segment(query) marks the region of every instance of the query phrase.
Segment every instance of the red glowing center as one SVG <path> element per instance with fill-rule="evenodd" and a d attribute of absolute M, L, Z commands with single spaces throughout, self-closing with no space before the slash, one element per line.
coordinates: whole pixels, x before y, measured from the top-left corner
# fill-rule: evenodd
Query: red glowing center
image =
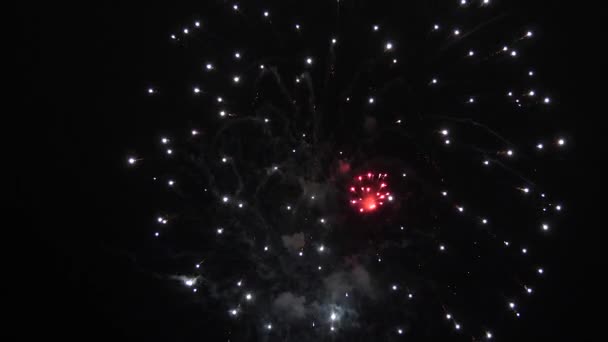
<path fill-rule="evenodd" d="M 370 195 L 365 197 L 364 197 L 360 206 L 368 210 L 373 210 L 377 208 L 376 200 L 375 196 Z"/>
<path fill-rule="evenodd" d="M 375 211 L 375 210 L 384 205 L 385 202 L 394 200 L 388 189 L 386 181 L 387 174 L 376 174 L 369 172 L 367 174 L 355 177 L 354 182 L 349 188 L 351 197 L 350 203 L 362 213 Z"/>

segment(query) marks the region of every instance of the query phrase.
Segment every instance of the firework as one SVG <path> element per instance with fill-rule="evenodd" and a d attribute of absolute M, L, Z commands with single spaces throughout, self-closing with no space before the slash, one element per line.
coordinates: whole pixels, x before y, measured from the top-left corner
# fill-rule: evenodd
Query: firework
<path fill-rule="evenodd" d="M 168 245 L 166 256 L 156 249 L 145 258 L 170 260 L 171 267 L 149 267 L 192 292 L 192 301 L 216 302 L 225 309 L 217 312 L 241 326 L 255 325 L 254 332 L 243 328 L 243 341 L 256 337 L 273 340 L 315 341 L 330 335 L 347 340 L 362 333 L 369 340 L 385 340 L 402 335 L 419 338 L 426 327 L 441 321 L 437 336 L 467 336 L 476 340 L 497 338 L 501 333 L 488 327 L 504 325 L 504 312 L 517 321 L 525 312 L 526 301 L 551 271 L 542 267 L 542 254 L 533 252 L 539 241 L 559 231 L 559 216 L 564 206 L 529 176 L 535 157 L 547 158 L 569 148 L 565 137 L 529 124 L 536 141 L 516 137 L 520 124 L 504 123 L 505 116 L 526 120 L 549 113 L 557 104 L 542 81 L 543 69 L 531 69 L 525 58 L 537 35 L 523 25 L 498 23 L 504 7 L 492 12 L 492 1 L 460 1 L 443 9 L 464 16 L 464 10 L 474 13 L 476 19 L 417 20 L 413 29 L 396 22 L 356 22 L 358 7 L 337 2 L 330 5 L 330 19 L 338 22 L 336 29 L 314 28 L 314 18 L 293 18 L 293 11 L 279 5 L 273 10 L 238 3 L 214 9 L 219 21 L 198 19 L 168 34 L 168 41 L 189 63 L 176 65 L 170 80 L 153 82 L 141 90 L 150 106 L 180 102 L 179 109 L 192 114 L 189 127 L 157 137 L 157 153 L 129 154 L 126 164 L 168 194 L 158 199 L 159 213 L 153 220 L 151 245 Z M 423 33 L 424 39 L 407 40 L 411 32 Z"/>

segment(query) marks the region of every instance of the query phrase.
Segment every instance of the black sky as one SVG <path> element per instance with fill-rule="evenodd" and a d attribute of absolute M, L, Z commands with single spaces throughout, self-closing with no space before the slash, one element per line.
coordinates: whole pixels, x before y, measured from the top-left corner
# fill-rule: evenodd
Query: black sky
<path fill-rule="evenodd" d="M 163 125 L 163 120 L 138 111 L 139 97 L 132 95 L 140 92 L 156 63 L 171 52 L 165 38 L 170 29 L 204 11 L 205 4 L 149 4 L 139 6 L 110 3 L 96 3 L 73 7 L 54 4 L 20 9 L 21 28 L 24 32 L 17 64 L 22 76 L 20 104 L 17 108 L 21 128 L 8 149 L 19 146 L 17 179 L 19 228 L 27 237 L 11 258 L 18 261 L 18 273 L 8 276 L 23 292 L 14 316 L 25 324 L 21 337 L 33 336 L 42 331 L 47 338 L 61 337 L 65 340 L 130 339 L 137 341 L 182 341 L 198 335 L 198 340 L 225 340 L 224 317 L 207 315 L 202 322 L 196 308 L 164 283 L 140 273 L 129 255 L 120 248 L 138 238 L 140 220 L 151 211 L 136 202 L 142 198 L 132 187 L 132 177 L 125 174 L 124 159 L 128 147 L 149 136 Z M 582 181 L 595 163 L 582 143 L 591 115 L 579 106 L 581 81 L 577 67 L 581 43 L 571 28 L 579 22 L 569 6 L 546 1 L 524 5 L 546 35 L 542 43 L 553 57 L 544 61 L 546 69 L 553 71 L 552 86 L 558 90 L 567 110 L 560 113 L 564 129 L 572 138 L 571 162 L 563 172 L 563 194 L 569 210 L 563 225 L 569 227 L 548 252 L 560 268 L 550 279 L 551 287 L 536 297 L 521 324 L 520 340 L 556 341 L 561 340 L 582 341 L 600 328 L 591 323 L 593 304 L 604 296 L 591 290 L 595 270 L 602 270 L 602 261 L 588 245 L 603 225 L 595 226 L 586 214 L 592 202 Z"/>

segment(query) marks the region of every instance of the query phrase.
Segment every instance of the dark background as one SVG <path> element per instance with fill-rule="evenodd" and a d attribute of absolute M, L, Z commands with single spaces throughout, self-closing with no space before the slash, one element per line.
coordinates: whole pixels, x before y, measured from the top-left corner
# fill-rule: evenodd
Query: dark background
<path fill-rule="evenodd" d="M 18 232 L 26 235 L 25 241 L 11 257 L 18 265 L 16 273 L 9 276 L 20 290 L 14 317 L 25 326 L 19 331 L 23 338 L 42 332 L 46 337 L 62 337 L 66 340 L 114 338 L 140 340 L 184 340 L 193 336 L 211 340 L 225 340 L 227 335 L 219 327 L 222 318 L 211 316 L 204 322 L 188 319 L 189 305 L 182 302 L 162 283 L 139 272 L 128 255 L 116 247 L 134 238 L 129 230 L 141 224 L 139 220 L 147 211 L 137 205 L 137 196 L 130 190 L 124 167 L 125 148 L 162 126 L 163 121 L 136 110 L 138 98 L 132 95 L 140 91 L 151 70 L 150 56 L 167 53 L 166 35 L 169 29 L 176 27 L 195 12 L 204 10 L 204 5 L 150 4 L 138 6 L 104 2 L 77 6 L 50 5 L 20 9 L 19 42 L 17 66 L 21 76 L 19 105 L 15 109 L 21 125 L 6 149 L 18 146 L 17 200 Z M 540 294 L 521 323 L 520 340 L 584 340 L 602 330 L 593 319 L 604 295 L 595 291 L 597 273 L 606 269 L 595 247 L 604 225 L 592 222 L 593 204 L 600 192 L 594 183 L 599 162 L 594 135 L 588 133 L 602 111 L 591 108 L 586 90 L 591 85 L 583 78 L 590 68 L 586 62 L 600 48 L 595 44 L 587 44 L 587 33 L 594 30 L 593 20 L 581 21 L 585 17 L 567 4 L 545 1 L 524 4 L 546 34 L 543 44 L 553 47 L 545 68 L 558 72 L 552 87 L 559 89 L 566 109 L 563 113 L 564 130 L 570 134 L 571 163 L 564 172 L 563 186 L 568 212 L 564 226 L 571 227 L 556 242 L 553 252 L 561 269 L 548 277 L 551 287 Z"/>

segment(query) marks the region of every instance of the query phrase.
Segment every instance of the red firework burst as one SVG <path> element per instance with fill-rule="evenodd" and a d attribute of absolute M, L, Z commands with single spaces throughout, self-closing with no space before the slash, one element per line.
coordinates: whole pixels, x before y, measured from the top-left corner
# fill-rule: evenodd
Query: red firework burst
<path fill-rule="evenodd" d="M 387 174 L 367 172 L 369 173 L 355 177 L 354 182 L 349 188 L 350 198 L 351 205 L 357 209 L 361 213 L 367 213 L 375 211 L 385 204 L 387 202 L 391 202 L 393 198 L 386 181 Z"/>

